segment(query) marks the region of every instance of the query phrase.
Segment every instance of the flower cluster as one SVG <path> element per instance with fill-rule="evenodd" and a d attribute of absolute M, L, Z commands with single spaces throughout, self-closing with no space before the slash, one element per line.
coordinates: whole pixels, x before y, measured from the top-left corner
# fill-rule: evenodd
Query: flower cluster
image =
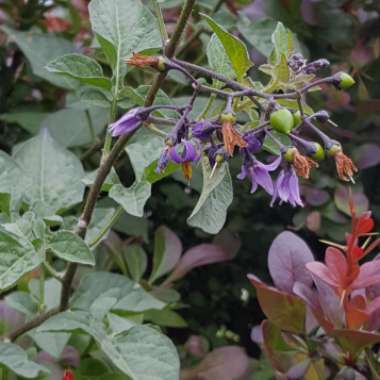
<path fill-rule="evenodd" d="M 338 73 L 322 79 L 317 79 L 314 75 L 318 69 L 329 66 L 329 61 L 322 59 L 309 63 L 300 53 L 291 55 L 287 60 L 287 65 L 297 78 L 303 75 L 308 77 L 310 81 L 291 91 L 280 93 L 259 92 L 252 88 L 226 78 L 207 69 L 178 60 L 165 57 L 154 57 L 135 54 L 128 60 L 128 64 L 143 68 L 147 67 L 162 71 L 177 70 L 186 75 L 192 83 L 193 95 L 185 107 L 162 105 L 133 108 L 109 127 L 113 137 L 131 133 L 144 124 L 172 123 L 172 129 L 164 135 L 165 146 L 157 163 L 157 172 L 163 171 L 170 161 L 182 166 L 184 176 L 190 181 L 192 173 L 192 163 L 197 163 L 202 155 L 206 156 L 214 173 L 222 163 L 238 155 L 242 158 L 241 171 L 237 178 L 241 180 L 248 179 L 251 183 L 251 193 L 255 192 L 260 185 L 272 198 L 271 204 L 284 202 L 296 206 L 303 206 L 299 184 L 301 178 L 308 179 L 313 168 L 318 167 L 318 161 L 322 161 L 326 156 L 334 158 L 338 176 L 343 181 L 353 181 L 353 176 L 357 169 L 351 159 L 344 154 L 340 143 L 327 136 L 320 128 L 319 123 L 333 123 L 325 110 L 310 114 L 304 113 L 305 96 L 308 90 L 322 83 L 330 83 L 340 88 L 348 88 L 355 82 L 347 73 Z M 189 117 L 195 100 L 202 91 L 221 97 L 225 102 L 224 111 L 206 118 L 203 112 L 199 120 Z M 192 75 L 197 72 L 207 77 L 216 78 L 225 84 L 224 91 L 204 84 Z M 239 105 L 248 101 L 259 116 L 257 121 L 247 120 L 247 115 L 240 111 Z M 173 119 L 158 118 L 155 112 L 159 108 L 171 108 L 177 112 L 179 118 Z M 297 99 L 298 109 L 285 109 L 279 99 Z M 266 157 L 268 140 L 277 146 L 277 156 Z M 271 174 L 278 170 L 277 178 L 273 180 Z M 309 136 L 315 136 L 316 140 L 311 140 Z"/>

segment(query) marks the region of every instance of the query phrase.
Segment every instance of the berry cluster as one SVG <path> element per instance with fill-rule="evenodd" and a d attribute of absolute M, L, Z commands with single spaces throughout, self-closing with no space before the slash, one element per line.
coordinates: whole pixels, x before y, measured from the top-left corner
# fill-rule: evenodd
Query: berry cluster
<path fill-rule="evenodd" d="M 332 122 L 327 111 L 322 110 L 307 114 L 305 110 L 305 98 L 308 91 L 324 83 L 329 83 L 340 89 L 347 89 L 355 83 L 349 74 L 342 72 L 320 79 L 315 76 L 316 71 L 329 65 L 327 60 L 321 59 L 308 63 L 300 53 L 294 53 L 287 59 L 286 64 L 296 85 L 291 90 L 270 92 L 258 91 L 250 80 L 243 83 L 231 80 L 212 70 L 183 61 L 162 56 L 147 56 L 136 54 L 126 62 L 132 66 L 153 68 L 159 71 L 177 70 L 190 79 L 193 92 L 186 106 L 181 107 L 174 105 L 156 105 L 132 109 L 109 127 L 113 136 L 131 133 L 142 125 L 169 123 L 173 125 L 169 133 L 164 135 L 165 146 L 157 165 L 157 171 L 161 173 L 170 161 L 182 166 L 185 177 L 190 181 L 192 172 L 192 163 L 199 161 L 202 155 L 207 156 L 210 165 L 213 169 L 212 174 L 224 162 L 237 153 L 242 157 L 241 171 L 237 178 L 250 180 L 252 194 L 260 186 L 272 196 L 272 202 L 287 202 L 294 206 L 303 205 L 299 189 L 299 177 L 308 179 L 312 169 L 318 167 L 318 162 L 329 156 L 335 159 L 338 177 L 345 181 L 353 181 L 353 176 L 357 169 L 351 159 L 344 154 L 340 143 L 330 138 L 318 128 L 318 123 Z M 224 102 L 224 110 L 219 114 L 194 120 L 189 116 L 195 100 L 202 92 L 222 98 Z M 258 159 L 258 154 L 265 152 L 265 141 L 269 138 L 278 148 L 279 156 L 263 161 Z M 179 115 L 174 120 L 155 116 L 157 109 L 172 109 Z M 298 109 L 289 109 L 282 105 L 284 100 L 297 101 Z M 223 83 L 224 87 L 210 87 L 204 77 Z M 248 120 L 247 103 L 250 112 L 257 115 L 256 121 Z M 279 170 L 277 178 L 274 182 L 270 173 Z M 287 136 L 285 144 L 281 136 Z"/>

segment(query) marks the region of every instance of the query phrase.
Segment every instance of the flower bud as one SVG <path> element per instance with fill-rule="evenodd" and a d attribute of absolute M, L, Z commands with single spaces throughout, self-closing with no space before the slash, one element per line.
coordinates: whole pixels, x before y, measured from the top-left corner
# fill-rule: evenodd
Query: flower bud
<path fill-rule="evenodd" d="M 145 55 L 138 53 L 133 53 L 132 57 L 126 60 L 126 64 L 133 66 L 146 68 L 144 67 L 150 67 L 160 71 L 165 71 L 166 69 L 165 58 L 161 56 L 151 56 Z"/>
<path fill-rule="evenodd" d="M 330 116 L 328 112 L 324 110 L 321 110 L 317 112 L 312 116 L 316 119 L 321 122 L 325 122 L 329 120 Z"/>
<path fill-rule="evenodd" d="M 323 148 L 319 143 L 315 142 L 314 143 L 315 150 L 312 154 L 311 152 L 311 157 L 316 160 L 319 161 L 321 161 L 325 159 L 325 152 Z"/>
<path fill-rule="evenodd" d="M 236 116 L 231 113 L 223 113 L 220 115 L 220 119 L 221 123 L 228 122 L 232 123 L 233 125 L 236 121 Z"/>
<path fill-rule="evenodd" d="M 343 72 L 339 72 L 333 76 L 336 81 L 337 86 L 341 89 L 347 89 L 351 87 L 355 84 L 355 80 L 347 73 Z"/>

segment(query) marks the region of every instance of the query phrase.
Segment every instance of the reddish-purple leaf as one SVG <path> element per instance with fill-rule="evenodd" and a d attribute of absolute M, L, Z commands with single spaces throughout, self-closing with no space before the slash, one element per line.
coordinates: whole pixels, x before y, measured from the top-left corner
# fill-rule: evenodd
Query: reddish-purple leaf
<path fill-rule="evenodd" d="M 339 186 L 336 190 L 334 195 L 334 199 L 336 207 L 341 211 L 346 214 L 350 216 L 351 215 L 349 203 L 349 188 L 347 187 Z M 368 210 L 369 204 L 367 197 L 361 192 L 356 192 L 352 191 L 352 197 L 356 212 L 359 215 L 364 212 Z"/>
<path fill-rule="evenodd" d="M 241 246 L 241 241 L 239 237 L 238 236 L 227 229 L 223 229 L 220 233 L 217 234 L 213 240 L 213 244 L 214 244 L 221 247 L 227 252 L 228 252 L 231 257 L 235 257 L 237 254 Z"/>
<path fill-rule="evenodd" d="M 209 353 L 199 364 L 192 368 L 183 370 L 181 374 L 181 380 L 196 380 L 200 379 L 209 380 L 226 380 L 239 379 L 248 374 L 250 367 L 250 360 L 244 349 L 238 346 L 225 346 L 216 349 Z"/>
<path fill-rule="evenodd" d="M 345 256 L 338 248 L 334 247 L 327 247 L 325 255 L 325 262 L 330 272 L 330 276 L 338 283 L 344 283 L 347 273 L 348 266 L 347 261 Z"/>
<path fill-rule="evenodd" d="M 155 240 L 154 251 L 153 268 L 152 273 L 150 278 L 150 282 L 154 282 L 158 278 L 166 274 L 173 269 L 178 262 L 181 256 L 182 250 L 182 244 L 177 235 L 166 226 L 160 226 L 155 233 Z"/>
<path fill-rule="evenodd" d="M 278 235 L 273 241 L 269 250 L 268 261 L 269 270 L 276 287 L 287 292 L 292 293 L 293 285 L 297 281 L 309 286 L 312 286 L 312 277 L 305 267 L 306 263 L 313 261 L 314 258 L 309 248 L 305 242 L 292 232 L 286 231 Z"/>
<path fill-rule="evenodd" d="M 263 336 L 262 325 L 255 325 L 251 330 L 251 332 L 250 337 L 252 341 L 259 345 L 261 345 L 263 342 Z"/>
<path fill-rule="evenodd" d="M 312 361 L 308 358 L 292 366 L 287 372 L 287 376 L 289 380 L 303 379 L 310 366 L 311 362 Z"/>
<path fill-rule="evenodd" d="M 223 247 L 212 244 L 200 244 L 186 251 L 175 268 L 168 278 L 165 280 L 164 285 L 167 286 L 171 283 L 181 278 L 186 275 L 189 271 L 197 267 L 214 263 L 226 261 L 231 260 L 234 256 L 234 252 L 227 252 Z"/>
<path fill-rule="evenodd" d="M 305 186 L 303 188 L 303 194 L 307 203 L 312 206 L 320 206 L 326 203 L 330 198 L 330 196 L 328 192 L 324 190 L 313 187 Z"/>
<path fill-rule="evenodd" d="M 364 348 L 368 347 L 380 342 L 380 334 L 370 332 L 344 329 L 334 330 L 333 334 L 336 338 L 338 342 L 342 349 L 350 352 L 354 356 L 358 355 Z"/>
<path fill-rule="evenodd" d="M 380 282 L 380 274 L 378 273 L 380 269 L 380 260 L 375 260 L 366 263 L 360 266 L 360 271 L 358 276 L 352 284 L 352 288 L 355 289 L 365 288 L 372 285 L 379 284 Z"/>
<path fill-rule="evenodd" d="M 314 261 L 306 264 L 306 268 L 315 276 L 316 276 L 324 281 L 334 287 L 338 287 L 339 285 L 335 278 L 332 277 L 330 269 L 324 264 L 320 262 L 316 261 Z"/>
<path fill-rule="evenodd" d="M 302 333 L 305 329 L 305 325 L 306 307 L 303 301 L 298 297 L 292 294 L 278 290 L 275 288 L 268 286 L 259 280 L 256 276 L 249 274 L 248 277 L 251 283 L 255 286 L 258 300 L 261 307 L 264 313 L 270 321 L 279 326 L 282 330 L 297 333 Z"/>
<path fill-rule="evenodd" d="M 191 354 L 192 355 L 198 358 L 202 358 L 208 353 L 209 349 L 209 344 L 207 340 L 203 336 L 197 335 L 191 335 L 186 342 L 184 346 L 185 350 Z"/>
<path fill-rule="evenodd" d="M 369 143 L 371 144 L 366 144 L 362 145 L 358 148 L 356 150 L 354 154 L 355 162 L 359 169 L 364 169 L 378 165 L 380 162 L 380 147 L 376 144 L 375 144 Z"/>
<path fill-rule="evenodd" d="M 313 277 L 317 289 L 320 306 L 323 311 L 323 317 L 332 323 L 336 327 L 342 327 L 344 322 L 344 314 L 342 309 L 340 305 L 340 299 L 332 288 L 324 282 L 317 278 Z"/>

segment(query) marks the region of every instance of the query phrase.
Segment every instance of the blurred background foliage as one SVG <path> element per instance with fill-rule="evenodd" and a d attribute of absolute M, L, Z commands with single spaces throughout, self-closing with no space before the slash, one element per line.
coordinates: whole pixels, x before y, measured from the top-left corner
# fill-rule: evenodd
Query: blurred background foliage
<path fill-rule="evenodd" d="M 313 60 L 323 57 L 331 61 L 331 71 L 345 70 L 355 78 L 357 85 L 349 92 L 341 92 L 331 87 L 313 95 L 311 103 L 316 108 L 326 108 L 340 128 L 326 127 L 331 137 L 339 139 L 360 168 L 353 190 L 359 208 L 373 210 L 376 221 L 380 220 L 380 133 L 380 1 L 373 0 L 198 0 L 177 55 L 185 60 L 207 65 L 207 46 L 211 33 L 199 15 L 200 11 L 208 14 L 246 42 L 255 66 L 262 64 L 271 50 L 270 36 L 278 20 L 294 32 L 304 55 Z M 189 345 L 193 342 L 199 350 L 205 345 L 212 348 L 235 344 L 243 346 L 252 357 L 259 357 L 259 350 L 250 339 L 250 329 L 264 318 L 246 278 L 247 273 L 252 272 L 267 280 L 267 250 L 273 238 L 286 228 L 295 231 L 308 242 L 317 257 L 321 257 L 323 247 L 318 239 L 341 240 L 348 224 L 347 187 L 337 180 L 332 166 L 325 165 L 322 170 L 314 171 L 312 178 L 301 189 L 306 208 L 294 209 L 286 205 L 270 208 L 268 196 L 261 192 L 251 195 L 247 183 L 234 182 L 234 201 L 229 209 L 226 229 L 241 242 L 240 250 L 232 261 L 198 268 L 175 285 L 182 297 L 182 307 L 179 312 L 187 324 L 184 328 L 169 328 L 168 334 L 179 346 L 185 344 L 183 352 L 192 352 Z M 99 158 L 99 144 L 107 121 L 101 99 L 77 93 L 71 82 L 56 83 L 42 67 L 55 56 L 76 50 L 91 55 L 98 55 L 90 30 L 86 0 L 0 0 L 0 148 L 7 152 L 42 128 L 48 128 L 56 139 L 79 155 L 88 172 L 96 168 Z M 212 237 L 187 225 L 186 219 L 195 203 L 201 182 L 196 172 L 191 184 L 184 183 L 180 175 L 176 173 L 153 186 L 153 195 L 147 205 L 144 218 L 121 217 L 115 228 L 122 239 L 132 238 L 151 255 L 153 234 L 157 227 L 164 224 L 177 234 L 185 248 L 211 241 Z M 188 96 L 188 89 L 183 77 L 171 75 L 163 88 L 168 97 L 175 99 Z M 178 17 L 182 0 L 160 0 L 169 33 Z M 131 70 L 126 76 L 129 86 L 150 85 L 153 73 Z M 129 159 L 125 155 L 117 165 L 116 170 L 122 182 L 129 185 L 134 181 Z M 28 35 L 32 30 L 45 32 L 39 43 L 29 44 Z M 256 371 L 255 379 L 270 378 L 261 362 L 262 371 Z M 253 67 L 249 74 L 254 78 L 267 79 Z M 6 25 L 19 31 L 9 39 Z M 239 162 L 232 162 L 232 175 L 236 178 Z M 143 96 L 146 88 L 140 87 L 135 95 Z M 137 102 L 133 99 L 125 102 L 125 109 Z M 191 335 L 203 336 L 202 340 L 188 340 Z M 189 365 L 194 361 L 194 356 L 186 356 Z"/>

